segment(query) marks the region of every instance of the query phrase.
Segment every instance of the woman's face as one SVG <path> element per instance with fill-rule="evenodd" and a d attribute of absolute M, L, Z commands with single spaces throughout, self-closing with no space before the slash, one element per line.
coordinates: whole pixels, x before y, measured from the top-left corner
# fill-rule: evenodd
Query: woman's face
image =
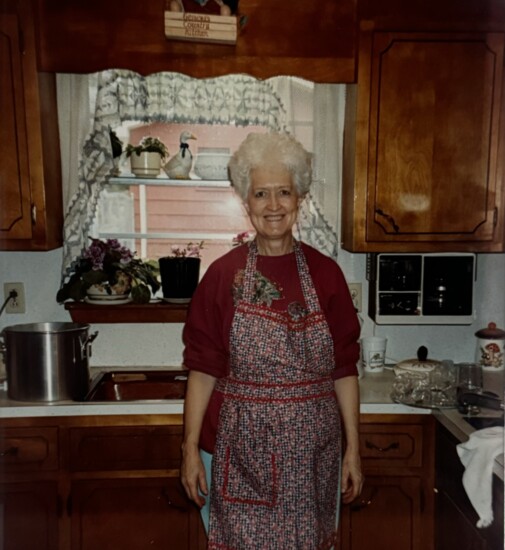
<path fill-rule="evenodd" d="M 292 228 L 297 219 L 298 209 L 301 200 L 294 185 L 289 171 L 284 166 L 269 166 L 262 168 L 257 168 L 251 171 L 251 182 L 246 203 L 246 208 L 252 223 L 257 233 L 258 237 L 269 240 L 276 240 L 292 236 Z"/>

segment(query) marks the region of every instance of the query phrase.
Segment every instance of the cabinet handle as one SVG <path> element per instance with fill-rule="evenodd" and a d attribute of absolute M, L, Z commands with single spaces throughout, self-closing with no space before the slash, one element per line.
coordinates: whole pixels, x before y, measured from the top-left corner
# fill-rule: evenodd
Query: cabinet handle
<path fill-rule="evenodd" d="M 395 233 L 398 233 L 400 229 L 398 225 L 395 222 L 394 218 L 390 215 L 382 211 L 382 209 L 376 209 L 375 212 L 379 215 L 385 218 L 391 225 Z"/>
<path fill-rule="evenodd" d="M 179 504 L 180 503 L 175 503 L 171 498 L 166 487 L 163 487 L 161 493 L 163 497 L 169 506 L 181 512 L 187 513 L 189 508 L 185 505 Z"/>
<path fill-rule="evenodd" d="M 4 451 L 0 452 L 0 457 L 17 456 L 18 454 L 19 448 L 17 447 L 10 447 Z"/>
<path fill-rule="evenodd" d="M 371 490 L 368 499 L 366 496 L 362 496 L 359 501 L 355 502 L 350 505 L 351 512 L 358 512 L 371 505 L 377 493 L 377 488 L 373 487 Z"/>
<path fill-rule="evenodd" d="M 31 206 L 31 212 L 32 224 L 35 225 L 36 223 L 37 217 L 37 213 L 36 206 L 37 205 L 33 204 Z"/>
<path fill-rule="evenodd" d="M 394 442 L 390 443 L 387 447 L 381 447 L 376 445 L 368 440 L 366 440 L 365 445 L 367 449 L 371 449 L 376 450 L 380 452 L 387 452 L 391 450 L 398 449 L 400 445 L 399 442 Z"/>

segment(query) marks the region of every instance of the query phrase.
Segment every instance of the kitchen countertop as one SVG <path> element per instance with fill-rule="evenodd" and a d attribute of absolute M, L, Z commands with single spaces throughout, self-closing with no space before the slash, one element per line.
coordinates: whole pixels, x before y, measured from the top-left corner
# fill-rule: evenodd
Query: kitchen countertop
<path fill-rule="evenodd" d="M 183 400 L 159 400 L 120 402 L 84 402 L 64 401 L 48 403 L 15 401 L 8 398 L 7 392 L 4 388 L 0 393 L 0 418 L 59 416 L 118 415 L 135 414 L 183 414 Z M 393 376 L 392 371 L 385 371 L 384 373 L 371 375 L 365 378 L 360 379 L 361 397 L 360 412 L 364 414 L 431 414 L 431 410 L 413 407 L 392 402 L 389 395 Z M 119 371 L 136 370 L 136 368 L 117 368 L 111 367 L 105 368 L 93 367 L 91 371 L 92 380 L 104 371 Z M 184 370 L 180 367 L 167 367 L 171 370 Z M 151 370 L 167 370 L 159 368 Z"/>
<path fill-rule="evenodd" d="M 183 400 L 158 401 L 102 402 L 80 402 L 66 401 L 51 403 L 35 403 L 9 400 L 6 389 L 1 389 L 0 394 L 0 418 L 45 417 L 111 415 L 183 414 Z M 474 429 L 456 409 L 441 409 L 433 410 L 426 408 L 415 407 L 394 403 L 390 397 L 391 386 L 395 376 L 392 369 L 385 368 L 383 373 L 369 374 L 360 379 L 360 413 L 365 414 L 432 414 L 461 441 L 466 441 Z M 484 387 L 503 395 L 503 372 L 499 373 L 485 373 Z M 495 462 L 494 471 L 503 481 L 504 475 L 504 457 L 502 453 Z M 104 371 L 129 370 L 125 368 L 103 368 L 93 367 L 92 378 Z M 498 411 L 483 411 L 480 416 L 498 416 Z"/>

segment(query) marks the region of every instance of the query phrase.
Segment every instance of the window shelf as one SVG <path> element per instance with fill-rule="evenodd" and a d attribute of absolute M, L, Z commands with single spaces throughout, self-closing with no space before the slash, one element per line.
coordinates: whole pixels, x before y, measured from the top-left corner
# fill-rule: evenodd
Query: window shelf
<path fill-rule="evenodd" d="M 166 303 L 146 304 L 129 304 L 110 306 L 94 305 L 81 302 L 66 302 L 64 305 L 65 309 L 69 312 L 73 321 L 80 323 L 184 323 L 186 320 L 188 304 L 170 304 Z"/>

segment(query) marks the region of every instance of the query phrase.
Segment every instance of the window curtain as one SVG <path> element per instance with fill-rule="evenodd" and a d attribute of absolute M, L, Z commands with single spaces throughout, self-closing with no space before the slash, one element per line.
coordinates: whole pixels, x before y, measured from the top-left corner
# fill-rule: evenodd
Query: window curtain
<path fill-rule="evenodd" d="M 286 129 L 302 143 L 306 143 L 308 139 L 306 135 L 304 121 L 309 122 L 312 129 L 313 178 L 309 197 L 302 204 L 299 215 L 298 232 L 299 238 L 335 259 L 337 258 L 340 240 L 339 222 L 340 218 L 340 199 L 342 179 L 343 137 L 345 105 L 345 85 L 327 84 L 314 84 L 295 77 L 277 77 L 270 79 L 277 94 L 281 99 L 286 111 Z"/>
<path fill-rule="evenodd" d="M 159 73 L 147 76 L 124 70 L 111 70 L 89 75 L 58 75 L 58 96 L 62 151 L 62 156 L 70 159 L 63 173 L 64 195 L 69 197 L 65 219 L 62 276 L 63 280 L 71 272 L 76 259 L 87 245 L 101 190 L 115 169 L 112 154 L 109 131 L 125 121 L 206 123 L 210 124 L 261 125 L 275 131 L 291 131 L 296 136 L 298 126 L 295 124 L 300 103 L 297 99 L 302 81 L 293 77 L 278 77 L 262 81 L 246 75 L 232 75 L 209 79 L 196 79 L 177 73 Z M 315 183 L 309 199 L 305 201 L 300 217 L 299 237 L 328 254 L 336 258 L 338 239 L 336 228 L 331 226 L 332 216 L 325 216 L 325 207 L 337 216 L 338 202 L 334 199 L 339 195 L 332 190 L 334 204 L 327 203 L 330 197 L 328 189 L 337 186 L 339 166 L 333 167 L 334 160 L 318 158 L 322 154 L 335 158 L 341 136 L 337 136 L 339 125 L 331 125 L 335 119 L 343 119 L 343 111 L 339 111 L 340 104 L 333 95 L 340 86 L 328 85 L 332 90 L 315 94 L 314 122 L 328 126 L 325 130 L 314 128 L 314 145 L 319 144 L 320 149 L 315 150 Z M 89 116 L 84 112 L 87 104 L 93 104 Z M 326 108 L 334 112 L 331 117 Z M 82 136 L 87 134 L 82 144 Z"/>

